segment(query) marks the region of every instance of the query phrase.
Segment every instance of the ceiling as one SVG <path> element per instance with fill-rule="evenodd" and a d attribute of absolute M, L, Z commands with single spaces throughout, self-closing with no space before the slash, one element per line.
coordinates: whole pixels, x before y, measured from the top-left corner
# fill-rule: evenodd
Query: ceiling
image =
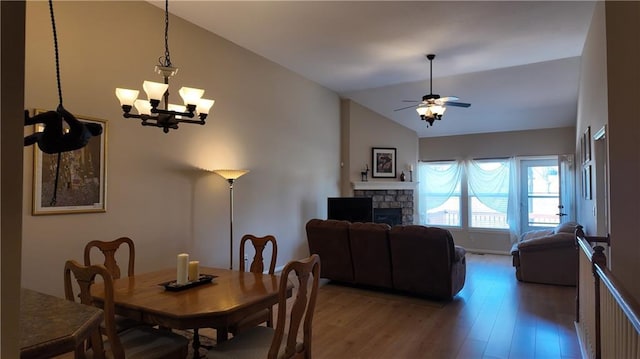
<path fill-rule="evenodd" d="M 175 0 L 168 3 L 170 12 L 283 66 L 417 132 L 419 137 L 425 137 L 574 126 L 576 120 L 580 58 L 594 8 L 594 2 L 522 1 L 410 1 L 195 1 Z M 404 100 L 420 100 L 422 96 L 429 93 L 429 63 L 424 56 L 429 53 L 437 54 L 433 64 L 433 92 L 445 96 L 458 96 L 461 102 L 471 102 L 471 108 L 449 107 L 442 120 L 428 128 L 413 109 L 393 111 L 408 105 Z M 149 1 L 155 5 L 164 8 L 164 2 Z"/>

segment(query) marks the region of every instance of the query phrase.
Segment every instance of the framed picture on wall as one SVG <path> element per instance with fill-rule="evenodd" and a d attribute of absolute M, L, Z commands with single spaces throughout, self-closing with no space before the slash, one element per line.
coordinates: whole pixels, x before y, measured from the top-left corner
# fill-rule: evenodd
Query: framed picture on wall
<path fill-rule="evenodd" d="M 590 200 L 592 199 L 591 176 L 591 165 L 588 165 L 583 167 L 583 195 L 586 200 Z"/>
<path fill-rule="evenodd" d="M 583 159 L 583 163 L 588 163 L 591 159 L 591 143 L 590 126 L 588 126 L 583 135 L 582 140 Z"/>
<path fill-rule="evenodd" d="M 101 124 L 104 132 L 99 136 L 92 137 L 86 146 L 77 150 L 55 154 L 42 153 L 37 144 L 33 145 L 34 158 L 33 181 L 33 204 L 32 215 L 39 215 L 96 212 L 106 212 L 106 150 L 107 130 L 106 121 L 77 115 L 77 119 L 83 122 Z M 41 124 L 36 124 L 33 132 L 42 132 L 45 126 Z M 35 115 L 45 111 L 37 109 Z"/>
<path fill-rule="evenodd" d="M 372 177 L 377 178 L 396 178 L 396 148 L 378 148 L 374 147 L 372 150 Z"/>

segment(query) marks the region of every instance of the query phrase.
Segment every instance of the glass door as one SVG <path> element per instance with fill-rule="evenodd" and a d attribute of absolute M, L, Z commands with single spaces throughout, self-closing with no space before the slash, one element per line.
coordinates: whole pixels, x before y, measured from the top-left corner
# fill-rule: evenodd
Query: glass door
<path fill-rule="evenodd" d="M 567 215 L 561 202 L 560 189 L 561 180 L 559 166 L 557 157 L 552 158 L 534 159 L 521 159 L 520 164 L 521 174 L 520 178 L 521 198 L 521 227 L 522 233 L 533 230 L 556 227 L 562 220 L 562 217 Z"/>

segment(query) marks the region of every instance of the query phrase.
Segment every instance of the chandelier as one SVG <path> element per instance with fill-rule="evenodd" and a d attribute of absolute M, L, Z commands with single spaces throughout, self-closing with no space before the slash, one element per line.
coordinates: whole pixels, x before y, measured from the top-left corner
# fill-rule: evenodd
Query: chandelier
<path fill-rule="evenodd" d="M 116 95 L 124 112 L 122 117 L 140 119 L 143 126 L 153 126 L 163 128 L 164 133 L 168 133 L 170 129 L 178 129 L 178 123 L 188 123 L 204 125 L 208 114 L 215 100 L 203 99 L 204 90 L 195 88 L 183 87 L 178 91 L 185 105 L 169 104 L 169 78 L 178 73 L 178 68 L 172 66 L 168 44 L 168 31 L 169 23 L 168 0 L 165 0 L 165 53 L 164 58 L 160 57 L 159 64 L 155 66 L 155 71 L 164 77 L 164 83 L 148 81 L 143 81 L 143 89 L 147 96 L 147 100 L 138 99 L 139 90 L 116 88 Z M 134 106 L 138 114 L 131 112 Z M 163 101 L 163 108 L 160 108 L 160 101 Z"/>
<path fill-rule="evenodd" d="M 423 103 L 419 105 L 416 109 L 421 119 L 428 122 L 431 127 L 435 120 L 441 120 L 442 116 L 447 108 L 432 101 L 430 102 L 428 98 L 429 94 L 423 97 Z"/>

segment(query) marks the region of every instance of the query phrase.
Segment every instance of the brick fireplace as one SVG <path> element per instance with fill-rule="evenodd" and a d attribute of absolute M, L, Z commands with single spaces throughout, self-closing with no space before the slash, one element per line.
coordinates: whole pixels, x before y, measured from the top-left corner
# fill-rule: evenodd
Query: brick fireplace
<path fill-rule="evenodd" d="M 371 181 L 366 182 L 353 182 L 354 193 L 354 197 L 371 197 L 373 202 L 374 214 L 374 219 L 377 212 L 380 217 L 380 222 L 392 224 L 388 221 L 393 221 L 394 211 L 376 211 L 376 209 L 399 209 L 401 216 L 401 224 L 405 225 L 414 223 L 414 195 L 416 182 L 409 182 Z"/>

